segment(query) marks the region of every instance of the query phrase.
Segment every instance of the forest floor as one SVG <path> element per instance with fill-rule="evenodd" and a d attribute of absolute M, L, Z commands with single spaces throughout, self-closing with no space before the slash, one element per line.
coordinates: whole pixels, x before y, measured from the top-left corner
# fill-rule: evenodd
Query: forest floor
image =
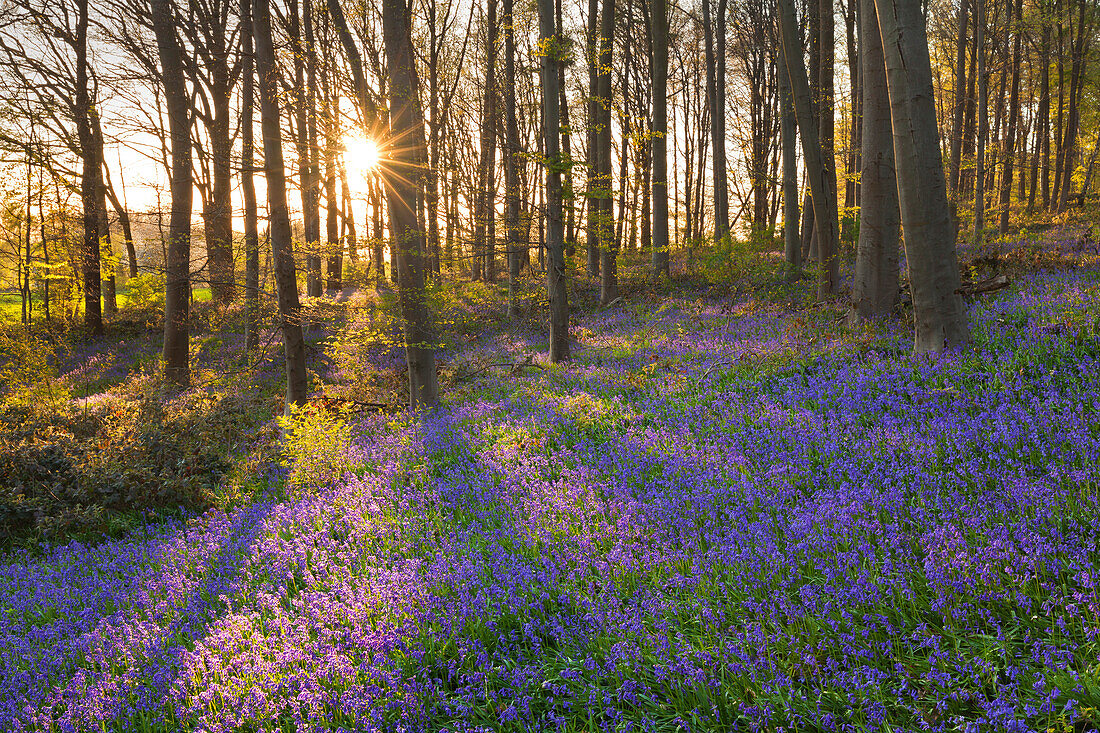
<path fill-rule="evenodd" d="M 4 454 L 30 485 L 53 487 L 51 472 L 67 472 L 116 524 L 69 528 L 60 514 L 0 559 L 0 730 L 375 730 L 379 731 L 1088 730 L 1100 724 L 1100 259 L 1090 238 L 1063 231 L 1036 243 L 1005 244 L 996 265 L 1010 286 L 969 301 L 974 345 L 965 352 L 934 358 L 910 356 L 911 315 L 889 323 L 849 325 L 844 306 L 809 304 L 806 283 L 743 291 L 630 289 L 613 307 L 575 313 L 572 365 L 550 365 L 536 300 L 520 320 L 509 322 L 496 295 L 473 288 L 439 294 L 447 323 L 441 409 L 424 415 L 386 408 L 402 400 L 402 356 L 385 293 L 340 305 L 344 327 L 311 335 L 311 381 L 319 399 L 279 425 L 279 353 L 272 345 L 251 365 L 240 362 L 240 337 L 196 327 L 195 388 L 165 400 L 152 371 L 156 339 L 124 333 L 81 347 L 56 365 L 54 434 L 35 427 L 35 406 L 8 400 Z M 203 501 L 167 512 L 168 501 L 139 505 L 151 486 Z M 66 442 L 103 457 L 75 462 L 72 451 L 41 448 Z M 985 255 L 969 258 L 977 280 L 991 264 Z M 110 513 L 111 502 L 127 499 L 137 510 Z M 196 317 L 217 321 L 211 305 Z M 112 480 L 112 497 L 94 495 Z"/>

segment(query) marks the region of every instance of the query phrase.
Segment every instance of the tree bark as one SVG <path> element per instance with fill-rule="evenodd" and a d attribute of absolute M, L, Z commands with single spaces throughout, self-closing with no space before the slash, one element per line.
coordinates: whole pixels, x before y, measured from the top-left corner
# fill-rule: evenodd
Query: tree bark
<path fill-rule="evenodd" d="M 543 134 L 546 157 L 547 228 L 546 233 L 547 265 L 547 287 L 550 309 L 550 334 L 549 357 L 552 364 L 570 360 L 569 328 L 569 311 L 564 251 L 563 209 L 561 175 L 562 163 L 559 139 L 561 125 L 559 104 L 560 88 L 561 43 L 555 20 L 554 0 L 539 0 L 540 48 L 545 50 L 539 58 L 542 84 Z"/>
<path fill-rule="evenodd" d="M 652 234 L 653 244 L 651 265 L 656 276 L 670 277 L 668 183 L 668 154 L 667 150 L 668 128 L 667 101 L 669 28 L 667 0 L 651 0 L 651 19 L 653 50 L 653 122 L 651 146 L 652 164 L 652 184 L 651 188 L 653 223 Z"/>
<path fill-rule="evenodd" d="M 587 157 L 587 219 L 586 224 L 587 274 L 594 277 L 600 275 L 600 257 L 601 243 L 600 238 L 601 188 L 599 128 L 601 124 L 600 77 L 600 61 L 602 49 L 599 0 L 588 0 L 587 48 L 589 93 L 588 104 Z"/>
<path fill-rule="evenodd" d="M 858 318 L 871 319 L 888 315 L 897 307 L 899 292 L 899 268 L 898 245 L 899 221 L 898 184 L 895 173 L 890 102 L 882 46 L 874 0 L 862 0 L 860 29 L 861 43 L 861 72 L 863 84 L 863 116 L 860 226 L 853 284 L 853 312 Z"/>
<path fill-rule="evenodd" d="M 516 107 L 515 34 L 513 11 L 513 0 L 504 0 L 505 60 L 505 87 L 504 92 L 505 114 L 505 148 L 504 152 L 505 180 L 505 221 L 508 270 L 508 301 L 509 317 L 516 318 L 519 314 L 519 281 L 521 261 L 520 244 L 520 196 L 517 163 L 517 157 L 523 154 L 520 149 Z"/>
<path fill-rule="evenodd" d="M 260 295 L 258 209 L 254 178 L 255 159 L 254 126 L 255 91 L 255 64 L 251 0 L 240 0 L 241 36 L 243 49 L 241 131 L 242 146 L 241 155 L 241 185 L 244 214 L 245 286 L 247 322 L 246 351 L 251 352 L 259 347 L 259 299 Z"/>
<path fill-rule="evenodd" d="M 986 53 L 984 40 L 986 28 L 986 0 L 976 0 L 975 21 L 975 33 L 977 53 L 975 74 L 977 78 L 977 101 L 978 129 L 975 158 L 975 179 L 973 237 L 975 245 L 981 246 L 983 240 L 984 230 L 985 188 L 985 152 L 988 136 L 988 79 L 986 71 Z"/>
<path fill-rule="evenodd" d="M 618 244 L 614 235 L 613 187 L 612 174 L 612 69 L 614 38 L 615 0 L 604 0 L 601 17 L 598 87 L 599 94 L 597 135 L 600 190 L 598 224 L 600 252 L 600 302 L 605 305 L 615 300 L 618 296 L 617 265 Z"/>
<path fill-rule="evenodd" d="M 1013 44 L 1012 70 L 1008 125 L 1003 154 L 1004 160 L 1000 192 L 1000 210 L 999 233 L 1002 237 L 1007 234 L 1010 220 L 1010 204 L 1012 188 L 1013 170 L 1015 159 L 1017 130 L 1020 113 L 1020 78 L 1022 66 L 1022 37 L 1024 33 L 1022 26 L 1022 0 L 1015 0 L 1015 30 Z M 1012 17 L 1011 4 L 1008 16 Z"/>
<path fill-rule="evenodd" d="M 780 58 L 777 74 L 778 79 L 780 112 L 780 131 L 782 154 L 782 178 L 784 245 L 785 260 L 791 275 L 799 272 L 802 267 L 802 246 L 799 228 L 800 211 L 799 207 L 800 189 L 798 184 L 796 122 L 789 77 Z"/>
<path fill-rule="evenodd" d="M 957 218 L 957 208 L 960 189 L 961 161 L 963 141 L 963 125 L 966 102 L 966 57 L 969 4 L 968 0 L 961 0 L 957 21 L 958 25 L 956 51 L 955 79 L 950 169 L 948 181 L 953 216 Z"/>
<path fill-rule="evenodd" d="M 286 368 L 286 409 L 305 404 L 308 392 L 304 343 L 286 190 L 286 183 L 282 144 L 280 111 L 277 93 L 278 74 L 271 31 L 268 0 L 252 0 L 255 53 L 261 109 L 261 126 L 263 139 L 271 240 Z"/>
<path fill-rule="evenodd" d="M 193 190 L 191 126 L 189 102 L 185 84 L 183 59 L 170 0 L 151 0 L 151 15 L 162 69 L 161 78 L 167 106 L 171 144 L 171 187 L 172 205 L 169 228 L 163 355 L 166 378 L 180 386 L 189 385 L 189 302 L 190 230 Z"/>
<path fill-rule="evenodd" d="M 400 141 L 390 147 L 388 157 L 391 163 L 382 169 L 387 196 L 391 235 L 400 253 L 399 296 L 404 323 L 406 352 L 409 373 L 410 409 L 434 407 L 438 399 L 435 351 L 425 298 L 424 233 L 418 223 L 417 202 L 421 200 L 426 186 L 424 170 L 426 162 L 424 121 L 419 99 L 419 82 L 411 36 L 411 20 L 406 0 L 382 0 L 382 21 L 389 76 L 388 98 L 392 141 Z"/>
<path fill-rule="evenodd" d="M 965 309 L 960 294 L 960 280 L 955 245 L 955 233 L 947 205 L 946 186 L 940 150 L 925 24 L 919 0 L 875 0 L 887 72 L 900 210 L 916 323 L 914 349 L 916 353 L 935 353 L 964 346 L 969 340 Z"/>
<path fill-rule="evenodd" d="M 818 139 L 817 122 L 812 113 L 810 89 L 798 36 L 793 0 L 779 0 L 779 6 L 784 63 L 791 85 L 793 100 L 805 159 L 820 253 L 822 261 L 818 283 L 818 298 L 825 299 L 835 292 L 838 266 L 836 260 L 838 225 L 835 187 L 835 176 L 829 176 L 829 164 L 825 159 Z"/>
<path fill-rule="evenodd" d="M 99 163 L 96 153 L 92 124 L 93 102 L 91 94 L 87 54 L 88 38 L 88 0 L 77 0 L 76 51 L 76 64 L 75 115 L 82 162 L 81 195 L 83 214 L 83 235 L 81 248 L 85 304 L 84 325 L 92 334 L 103 334 L 99 233 L 96 174 Z"/>

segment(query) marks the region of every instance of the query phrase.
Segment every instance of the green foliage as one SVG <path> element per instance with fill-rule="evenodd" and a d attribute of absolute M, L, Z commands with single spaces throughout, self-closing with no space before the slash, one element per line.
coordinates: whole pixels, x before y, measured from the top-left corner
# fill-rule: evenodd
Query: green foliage
<path fill-rule="evenodd" d="M 734 287 L 758 283 L 775 277 L 782 263 L 782 257 L 775 252 L 774 230 L 764 230 L 754 233 L 745 239 L 738 238 L 728 235 L 719 240 L 713 247 L 704 251 L 702 260 L 704 276 L 711 282 L 722 283 Z"/>
<path fill-rule="evenodd" d="M 6 327 L 0 325 L 0 391 L 0 395 L 7 393 L 9 397 L 19 397 L 32 400 L 52 399 L 56 392 L 54 381 L 57 376 L 56 360 L 52 358 L 56 348 L 53 337 L 47 333 L 33 332 L 14 326 Z"/>
<path fill-rule="evenodd" d="M 0 413 L 0 543 L 92 535 L 130 527 L 130 520 L 184 508 L 193 510 L 207 505 L 229 467 L 227 447 L 233 445 L 240 435 L 246 404 L 238 398 L 195 390 L 170 400 L 156 381 L 146 377 L 131 395 L 104 395 L 81 404 L 65 403 L 46 409 L 31 405 L 7 402 Z"/>
<path fill-rule="evenodd" d="M 290 470 L 287 481 L 289 486 L 297 488 L 315 488 L 323 486 L 346 473 L 362 470 L 362 464 L 353 459 L 351 449 L 355 433 L 347 419 L 349 412 L 347 408 L 329 408 L 316 403 L 310 403 L 300 408 L 291 407 L 286 416 L 279 418 L 279 423 L 284 435 L 282 446 L 284 463 Z"/>
<path fill-rule="evenodd" d="M 147 273 L 131 277 L 128 282 L 128 304 L 131 308 L 142 311 L 149 311 L 162 314 L 165 300 L 165 278 L 163 274 Z"/>

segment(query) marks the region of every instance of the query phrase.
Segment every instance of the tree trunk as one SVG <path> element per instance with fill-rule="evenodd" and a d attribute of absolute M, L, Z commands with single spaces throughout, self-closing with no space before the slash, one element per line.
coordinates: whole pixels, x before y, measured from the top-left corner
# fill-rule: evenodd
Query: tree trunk
<path fill-rule="evenodd" d="M 784 243 L 785 260 L 791 275 L 799 272 L 802 267 L 802 248 L 799 227 L 800 212 L 799 205 L 800 189 L 798 183 L 796 123 L 789 78 L 780 58 L 777 73 L 778 80 L 780 111 L 780 131 L 782 154 L 782 179 Z"/>
<path fill-rule="evenodd" d="M 957 208 L 960 189 L 961 161 L 963 141 L 963 124 L 966 101 L 966 47 L 969 6 L 968 0 L 960 0 L 956 50 L 955 80 L 951 150 L 950 173 L 948 181 L 953 217 L 957 218 Z"/>
<path fill-rule="evenodd" d="M 211 218 L 207 221 L 206 239 L 212 296 L 217 302 L 228 303 L 236 299 L 236 286 L 233 253 L 233 220 L 231 160 L 233 149 L 231 126 L 231 106 L 232 84 L 225 39 L 215 32 L 215 41 L 223 48 L 216 48 L 212 54 L 213 64 L 210 70 L 213 114 L 212 125 L 208 128 L 211 145 L 213 174 Z"/>
<path fill-rule="evenodd" d="M 862 188 L 859 237 L 853 284 L 853 313 L 863 320 L 889 315 L 897 307 L 899 292 L 898 228 L 899 224 L 898 185 L 895 173 L 890 102 L 880 34 L 874 0 L 862 0 L 860 25 L 863 92 L 863 146 L 861 180 Z"/>
<path fill-rule="evenodd" d="M 977 52 L 975 73 L 977 78 L 978 97 L 977 102 L 978 129 L 975 159 L 975 181 L 974 204 L 973 237 L 975 245 L 980 246 L 983 242 L 985 198 L 985 152 L 988 136 L 988 80 L 986 70 L 986 51 L 984 42 L 986 27 L 986 0 L 976 0 L 975 19 L 975 32 Z"/>
<path fill-rule="evenodd" d="M 517 163 L 517 157 L 524 153 L 520 150 L 516 109 L 515 36 L 513 12 L 513 0 L 504 0 L 505 58 L 505 87 L 504 92 L 505 114 L 505 148 L 504 152 L 505 180 L 505 219 L 508 272 L 508 301 L 509 317 L 516 318 L 519 314 L 519 281 L 521 261 L 520 248 L 520 196 Z"/>
<path fill-rule="evenodd" d="M 875 0 L 885 60 L 888 83 L 900 209 L 916 325 L 914 349 L 916 353 L 936 353 L 964 346 L 969 338 L 965 309 L 959 292 L 960 280 L 955 247 L 955 233 L 947 204 L 946 185 L 942 163 L 925 26 L 919 0 Z"/>
<path fill-rule="evenodd" d="M 388 151 L 389 165 L 382 169 L 387 196 L 391 235 L 400 253 L 399 297 L 404 323 L 406 354 L 409 373 L 410 409 L 434 407 L 438 398 L 435 351 L 425 299 L 424 233 L 419 226 L 416 207 L 426 187 L 424 170 L 426 162 L 423 112 L 420 107 L 419 84 L 411 35 L 411 20 L 406 0 L 382 0 L 382 21 L 389 76 L 388 96 L 392 145 Z"/>
<path fill-rule="evenodd" d="M 117 314 L 117 304 L 115 270 L 116 264 L 112 245 L 107 204 L 105 175 L 105 145 L 98 110 L 93 108 L 91 116 L 95 155 L 97 160 L 95 175 L 98 244 L 101 252 L 101 278 L 104 314 L 111 315 Z M 102 259 L 106 255 L 106 262 Z"/>
<path fill-rule="evenodd" d="M 283 337 L 287 384 L 286 407 L 303 405 L 307 398 L 308 385 L 305 364 L 305 349 L 302 328 L 286 190 L 285 170 L 283 157 L 280 113 L 277 92 L 278 75 L 271 31 L 268 0 L 252 0 L 255 55 L 261 103 L 261 120 L 268 199 L 270 235 L 276 280 L 281 328 Z"/>
<path fill-rule="evenodd" d="M 724 122 L 724 14 L 727 0 L 718 0 L 717 18 L 711 18 L 710 0 L 703 0 L 702 6 L 703 14 L 704 46 L 706 65 L 706 84 L 710 121 L 715 221 L 715 239 L 720 240 L 729 233 L 728 204 L 725 174 Z M 714 37 L 717 29 L 719 38 Z M 719 99 L 720 88 L 723 93 Z M 722 49 L 715 48 L 720 44 Z"/>
<path fill-rule="evenodd" d="M 180 386 L 189 385 L 189 299 L 190 231 L 193 190 L 191 126 L 188 95 L 185 84 L 183 59 L 170 0 L 151 0 L 151 15 L 162 69 L 161 79 L 167 107 L 171 145 L 171 187 L 172 205 L 169 228 L 163 354 L 166 378 Z"/>
<path fill-rule="evenodd" d="M 1013 44 L 1013 55 L 1008 127 L 1003 153 L 1004 159 L 1000 193 L 1000 210 L 999 233 L 1002 237 L 1007 234 L 1009 225 L 1013 170 L 1018 121 L 1020 114 L 1020 79 L 1022 64 L 1022 38 L 1024 31 L 1022 24 L 1022 0 L 1015 0 L 1015 30 Z M 1011 6 L 1008 15 L 1012 17 Z"/>
<path fill-rule="evenodd" d="M 92 127 L 93 102 L 91 96 L 87 53 L 88 37 L 88 0 L 77 0 L 76 53 L 76 86 L 75 93 L 76 119 L 82 166 L 81 195 L 83 214 L 83 235 L 81 248 L 85 303 L 84 324 L 88 330 L 97 335 L 103 333 L 101 302 L 101 280 L 96 175 L 98 164 Z"/>
<path fill-rule="evenodd" d="M 618 298 L 617 263 L 618 243 L 615 239 L 614 230 L 612 163 L 612 62 L 614 39 L 615 0 L 604 0 L 601 19 L 598 88 L 599 95 L 597 133 L 600 191 L 598 220 L 600 255 L 600 302 L 605 305 Z"/>
<path fill-rule="evenodd" d="M 1060 213 L 1065 210 L 1070 194 L 1073 173 L 1076 167 L 1074 160 L 1076 155 L 1077 139 L 1080 116 L 1080 99 L 1083 88 L 1085 67 L 1087 59 L 1088 43 L 1091 28 L 1087 28 L 1085 20 L 1087 4 L 1087 0 L 1080 0 L 1076 40 L 1072 45 L 1072 53 L 1070 94 L 1063 152 L 1062 183 L 1056 211 Z"/>
<path fill-rule="evenodd" d="M 589 92 L 588 104 L 587 157 L 587 220 L 586 234 L 587 256 L 587 274 L 594 277 L 600 275 L 601 187 L 599 128 L 601 121 L 600 74 L 600 61 L 602 49 L 599 0 L 588 0 L 587 48 Z"/>
<path fill-rule="evenodd" d="M 243 48 L 241 131 L 242 144 L 241 155 L 241 186 L 244 212 L 245 289 L 247 317 L 246 351 L 251 352 L 259 347 L 259 299 L 260 295 L 258 209 L 254 179 L 255 157 L 254 131 L 255 83 L 255 67 L 251 0 L 241 0 L 240 6 L 241 28 L 240 32 Z"/>
<path fill-rule="evenodd" d="M 550 309 L 550 334 L 549 357 L 552 364 L 570 360 L 569 328 L 569 314 L 564 249 L 561 172 L 562 164 L 559 145 L 560 113 L 559 107 L 560 91 L 561 41 L 556 29 L 554 0 L 539 0 L 540 47 L 545 51 L 540 57 L 542 90 L 543 132 L 546 160 L 547 228 L 546 232 L 547 266 L 547 287 Z"/>
<path fill-rule="evenodd" d="M 824 299 L 833 294 L 836 288 L 837 215 L 836 207 L 835 176 L 829 176 L 830 165 L 824 158 L 817 131 L 818 121 L 813 118 L 810 90 L 798 35 L 793 0 L 779 0 L 782 46 L 786 71 L 789 77 L 807 171 L 819 248 L 822 259 L 818 284 L 818 297 Z"/>
<path fill-rule="evenodd" d="M 667 0 L 651 0 L 651 17 L 653 52 L 653 131 L 651 144 L 652 164 L 652 202 L 653 230 L 652 267 L 656 276 L 670 277 L 668 183 L 668 153 L 667 149 L 668 131 L 667 99 L 668 75 L 668 53 L 669 37 Z"/>
<path fill-rule="evenodd" d="M 825 169 L 824 174 L 828 179 L 826 195 L 832 198 L 829 208 L 838 219 L 837 184 L 835 146 L 834 80 L 835 52 L 834 0 L 819 0 L 819 26 L 820 30 L 817 110 L 819 118 L 818 132 Z M 835 294 L 839 277 L 838 238 L 825 241 L 818 238 L 818 258 L 826 277 L 818 283 L 827 287 L 827 295 Z M 839 221 L 831 224 L 833 229 L 838 231 Z"/>
<path fill-rule="evenodd" d="M 324 185 L 326 204 L 326 232 L 327 268 L 326 291 L 332 294 L 337 294 L 343 289 L 343 255 L 338 224 L 338 217 L 343 201 L 337 190 L 336 149 L 339 144 L 338 114 L 339 100 L 334 89 L 330 84 L 330 77 L 327 64 L 321 67 L 321 84 L 324 103 L 323 112 L 325 131 L 324 164 L 325 168 Z"/>
<path fill-rule="evenodd" d="M 495 280 L 493 235 L 487 232 L 490 228 L 489 222 L 494 218 L 495 202 L 495 167 L 496 149 L 495 78 L 497 35 L 497 0 L 488 0 L 488 11 L 486 52 L 487 56 L 480 136 L 480 150 L 481 162 L 479 168 L 480 182 L 475 209 L 474 254 L 472 272 L 474 279 Z"/>

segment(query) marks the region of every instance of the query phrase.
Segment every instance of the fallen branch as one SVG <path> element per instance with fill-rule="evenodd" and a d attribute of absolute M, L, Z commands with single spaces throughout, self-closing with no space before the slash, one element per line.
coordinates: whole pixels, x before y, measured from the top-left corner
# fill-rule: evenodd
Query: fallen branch
<path fill-rule="evenodd" d="M 985 293 L 997 291 L 1007 287 L 1010 283 L 1009 278 L 1005 275 L 1001 274 L 993 276 L 981 281 L 972 283 L 964 283 L 956 292 L 966 297 L 971 297 Z"/>

